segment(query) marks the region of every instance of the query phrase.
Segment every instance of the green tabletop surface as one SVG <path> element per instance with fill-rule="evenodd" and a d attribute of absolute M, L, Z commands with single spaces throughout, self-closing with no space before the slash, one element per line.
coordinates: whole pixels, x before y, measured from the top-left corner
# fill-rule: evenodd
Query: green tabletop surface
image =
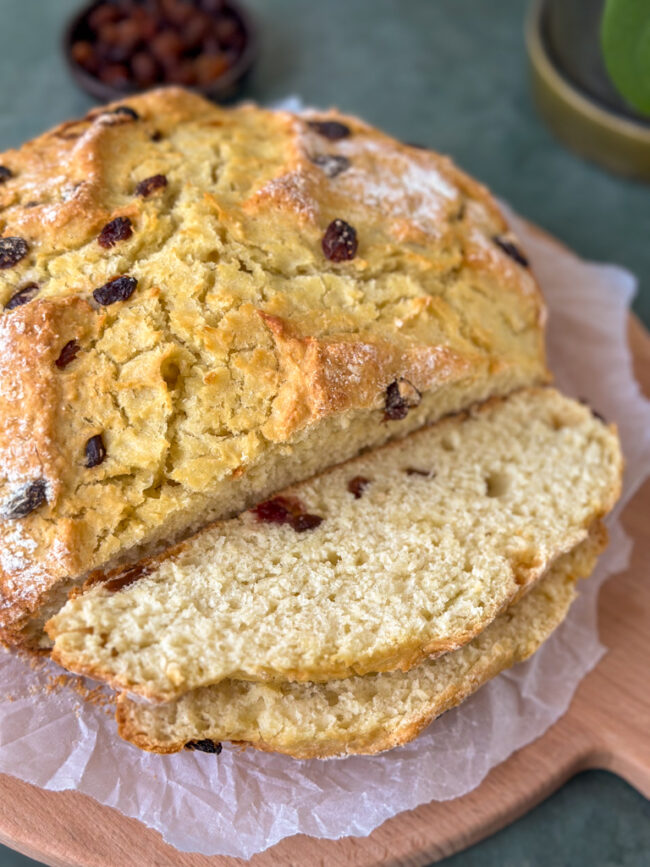
<path fill-rule="evenodd" d="M 333 106 L 361 116 L 403 140 L 420 143 L 446 153 L 524 215 L 566 242 L 585 258 L 622 264 L 636 274 L 640 283 L 634 310 L 650 326 L 650 186 L 614 176 L 572 154 L 556 141 L 538 117 L 531 101 L 523 36 L 523 23 L 527 5 L 523 0 L 267 0 L 247 0 L 259 26 L 262 53 L 242 96 L 266 103 L 294 94 L 313 106 Z M 443 862 L 449 867 L 532 867 L 540 866 L 641 867 L 650 864 L 650 805 L 641 795 L 617 778 L 601 771 L 582 774 L 527 816 L 490 839 Z M 84 114 L 93 102 L 74 85 L 63 63 L 60 47 L 63 26 L 81 0 L 0 0 L 0 151 L 17 145 L 59 121 Z M 0 847 L 0 867 L 16 867 L 36 863 Z M 148 867 L 146 853 L 134 854 L 135 867 Z"/>

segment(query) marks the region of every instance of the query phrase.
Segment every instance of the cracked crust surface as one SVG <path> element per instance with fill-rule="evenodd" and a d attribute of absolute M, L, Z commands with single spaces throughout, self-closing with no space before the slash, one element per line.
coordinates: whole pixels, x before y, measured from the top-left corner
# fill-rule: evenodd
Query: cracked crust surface
<path fill-rule="evenodd" d="M 325 758 L 358 754 L 373 754 L 399 746 L 415 738 L 433 719 L 458 704 L 501 671 L 531 656 L 563 620 L 575 595 L 575 581 L 590 575 L 607 540 L 605 527 L 597 522 L 584 542 L 558 559 L 536 586 L 503 613 L 466 647 L 425 662 L 408 671 L 367 675 L 327 684 L 254 683 L 231 681 L 191 691 L 175 701 L 159 705 L 134 700 L 122 693 L 117 700 L 116 714 L 120 736 L 142 749 L 160 753 L 174 753 L 193 741 L 228 741 L 266 751 L 280 752 L 300 759 Z"/>
<path fill-rule="evenodd" d="M 29 252 L 14 266 L 0 270 L 0 469 L 0 504 L 7 503 L 21 485 L 43 478 L 47 501 L 27 517 L 0 522 L 0 634 L 4 641 L 40 644 L 42 620 L 58 608 L 69 587 L 90 571 L 179 538 L 208 521 L 233 514 L 286 485 L 476 401 L 547 379 L 543 345 L 544 306 L 532 275 L 493 241 L 511 235 L 491 195 L 442 156 L 403 145 L 358 121 L 329 111 L 318 115 L 345 123 L 351 134 L 337 142 L 325 138 L 304 117 L 247 106 L 226 111 L 182 90 L 168 89 L 125 100 L 139 118 L 102 107 L 0 157 L 13 175 L 0 186 L 0 236 L 24 238 Z M 320 242 L 330 221 L 341 217 L 356 229 L 359 245 L 356 258 L 335 264 L 324 257 Z M 382 421 L 386 387 L 403 377 L 422 393 L 422 403 L 402 420 Z M 138 286 L 128 299 L 100 308 L 92 291 L 119 275 L 135 277 Z M 96 240 L 105 225 L 119 216 L 131 221 L 132 235 L 107 249 Z M 107 458 L 97 467 L 85 466 L 84 444 L 101 433 Z M 140 181 L 163 174 L 168 182 L 145 197 L 135 192 Z M 37 297 L 20 307 L 5 307 L 16 293 L 35 282 Z M 80 345 L 76 357 L 62 369 L 53 363 L 71 339 Z M 323 167 L 332 155 L 348 167 L 334 176 Z"/>

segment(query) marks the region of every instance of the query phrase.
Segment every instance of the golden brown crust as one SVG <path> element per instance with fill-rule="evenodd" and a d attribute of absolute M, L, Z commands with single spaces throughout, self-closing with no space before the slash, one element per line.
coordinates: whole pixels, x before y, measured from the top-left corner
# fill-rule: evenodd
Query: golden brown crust
<path fill-rule="evenodd" d="M 64 576 L 78 571 L 80 564 L 76 553 L 81 531 L 79 519 L 70 514 L 58 517 L 56 531 L 52 533 L 52 522 L 76 468 L 69 464 L 59 448 L 59 432 L 70 427 L 68 416 L 75 399 L 76 387 L 74 380 L 55 364 L 67 340 L 76 339 L 83 344 L 93 339 L 100 326 L 101 316 L 95 313 L 84 299 L 70 297 L 55 305 L 48 300 L 35 301 L 15 310 L 13 315 L 0 318 L 0 458 L 1 464 L 0 501 L 6 502 L 17 488 L 36 480 L 44 480 L 47 485 L 47 501 L 30 520 L 30 532 L 21 520 L 0 521 L 0 588 L 2 603 L 2 618 L 7 627 L 19 622 L 45 592 Z"/>
<path fill-rule="evenodd" d="M 0 435 L 0 488 L 7 497 L 16 479 L 37 471 L 46 474 L 48 506 L 1 527 L 5 548 L 0 577 L 3 594 L 0 637 L 16 642 L 26 621 L 64 587 L 91 571 L 197 527 L 200 521 L 223 514 L 211 499 L 223 483 L 242 478 L 271 450 L 295 443 L 312 425 L 353 412 L 374 412 L 366 441 L 351 442 L 349 455 L 372 442 L 388 383 L 403 376 L 422 392 L 462 386 L 470 398 L 519 385 L 546 381 L 543 341 L 543 304 L 532 275 L 493 242 L 508 229 L 491 195 L 441 156 L 405 146 L 354 119 L 327 111 L 321 116 L 347 124 L 351 135 L 335 143 L 317 133 L 306 118 L 247 106 L 227 111 L 179 89 L 166 89 L 127 99 L 139 119 L 102 107 L 0 157 L 14 175 L 0 187 L 0 234 L 24 238 L 30 252 L 13 267 L 0 271 L 0 305 L 31 282 L 38 284 L 37 300 L 3 312 L 0 349 L 5 403 L 25 394 L 17 421 Z M 321 239 L 331 220 L 342 217 L 357 229 L 358 255 L 348 262 L 331 262 L 322 254 Z M 138 286 L 128 299 L 99 309 L 92 292 L 117 275 L 132 275 Z M 106 250 L 96 240 L 101 229 L 117 216 L 131 220 L 132 236 Z M 102 433 L 108 453 L 103 465 L 88 470 L 83 464 L 87 438 Z M 74 336 L 83 345 L 76 359 L 63 372 L 52 368 L 55 350 Z M 139 181 L 157 174 L 165 175 L 168 184 L 148 197 L 136 194 Z M 321 160 L 334 155 L 348 163 L 346 170 L 331 178 Z M 386 436 L 399 435 L 403 422 L 395 422 Z"/>
<path fill-rule="evenodd" d="M 180 89 L 170 88 L 144 97 L 129 99 L 128 103 L 142 108 L 148 122 L 144 129 L 137 127 L 128 115 L 112 112 L 114 107 L 127 101 L 91 110 L 83 119 L 67 121 L 20 147 L 2 154 L 2 164 L 10 168 L 15 179 L 0 188 L 0 207 L 5 235 L 21 235 L 33 244 L 38 256 L 73 249 L 91 239 L 113 215 L 114 206 L 123 204 L 115 181 L 130 162 L 124 146 L 126 130 L 130 136 L 137 131 L 141 152 L 151 133 L 150 124 L 159 118 L 165 129 L 200 116 L 212 114 L 210 104 Z"/>
<path fill-rule="evenodd" d="M 292 433 L 329 415 L 359 408 L 381 409 L 385 388 L 400 377 L 406 379 L 421 392 L 443 386 L 446 381 L 477 374 L 484 362 L 479 353 L 464 355 L 445 346 L 419 346 L 404 348 L 390 341 L 361 333 L 351 338 L 343 335 L 333 339 L 292 336 L 289 322 L 262 312 L 261 316 L 274 337 L 279 367 L 280 381 L 271 416 L 263 431 L 270 440 L 281 442 L 290 438 Z M 349 373 L 352 369 L 359 371 L 352 386 Z"/>

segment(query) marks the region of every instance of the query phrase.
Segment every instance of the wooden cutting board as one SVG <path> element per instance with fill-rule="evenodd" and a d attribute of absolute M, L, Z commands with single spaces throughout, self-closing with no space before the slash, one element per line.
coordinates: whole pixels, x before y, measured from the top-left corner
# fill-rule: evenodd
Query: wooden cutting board
<path fill-rule="evenodd" d="M 286 867 L 290 865 L 325 865 L 329 867 L 367 867 L 379 865 L 424 865 L 469 846 L 517 819 L 582 769 L 595 768 L 612 770 L 650 798 L 650 680 L 648 672 L 650 645 L 650 483 L 645 484 L 625 510 L 623 523 L 635 542 L 630 569 L 604 585 L 599 597 L 600 637 L 610 651 L 580 685 L 567 714 L 544 735 L 492 771 L 479 788 L 462 798 L 447 802 L 433 802 L 390 819 L 368 837 L 326 841 L 300 836 L 287 839 L 248 862 L 255 867 Z M 47 792 L 8 776 L 0 775 L 0 841 L 53 867 L 232 867 L 246 863 L 238 859 L 184 854 L 163 843 L 158 833 L 76 792 Z M 630 323 L 630 343 L 634 357 L 636 374 L 646 395 L 650 395 L 650 336 L 634 318 Z"/>

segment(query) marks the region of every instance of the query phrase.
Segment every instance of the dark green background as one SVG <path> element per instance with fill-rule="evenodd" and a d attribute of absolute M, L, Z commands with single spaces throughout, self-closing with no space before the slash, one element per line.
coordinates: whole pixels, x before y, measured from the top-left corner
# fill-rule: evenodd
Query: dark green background
<path fill-rule="evenodd" d="M 522 32 L 526 3 L 516 0 L 248 0 L 258 19 L 263 51 L 245 95 L 265 103 L 295 93 L 314 106 L 334 105 L 362 116 L 407 141 L 418 142 L 446 152 L 521 212 L 568 243 L 585 257 L 624 264 L 639 276 L 640 290 L 634 307 L 650 325 L 650 187 L 612 176 L 572 155 L 556 142 L 539 121 L 530 100 Z M 650 811 L 648 802 L 623 782 L 601 771 L 581 775 L 527 817 L 486 842 L 445 862 L 450 867 L 576 867 L 639 867 L 650 864 Z M 59 44 L 64 20 L 79 4 L 78 0 L 0 0 L 0 150 L 13 146 L 64 119 L 84 113 L 91 103 L 71 82 L 60 57 Z M 0 850 L 1 867 L 32 863 L 15 854 Z M 134 855 L 134 865 L 149 867 L 146 854 Z"/>

